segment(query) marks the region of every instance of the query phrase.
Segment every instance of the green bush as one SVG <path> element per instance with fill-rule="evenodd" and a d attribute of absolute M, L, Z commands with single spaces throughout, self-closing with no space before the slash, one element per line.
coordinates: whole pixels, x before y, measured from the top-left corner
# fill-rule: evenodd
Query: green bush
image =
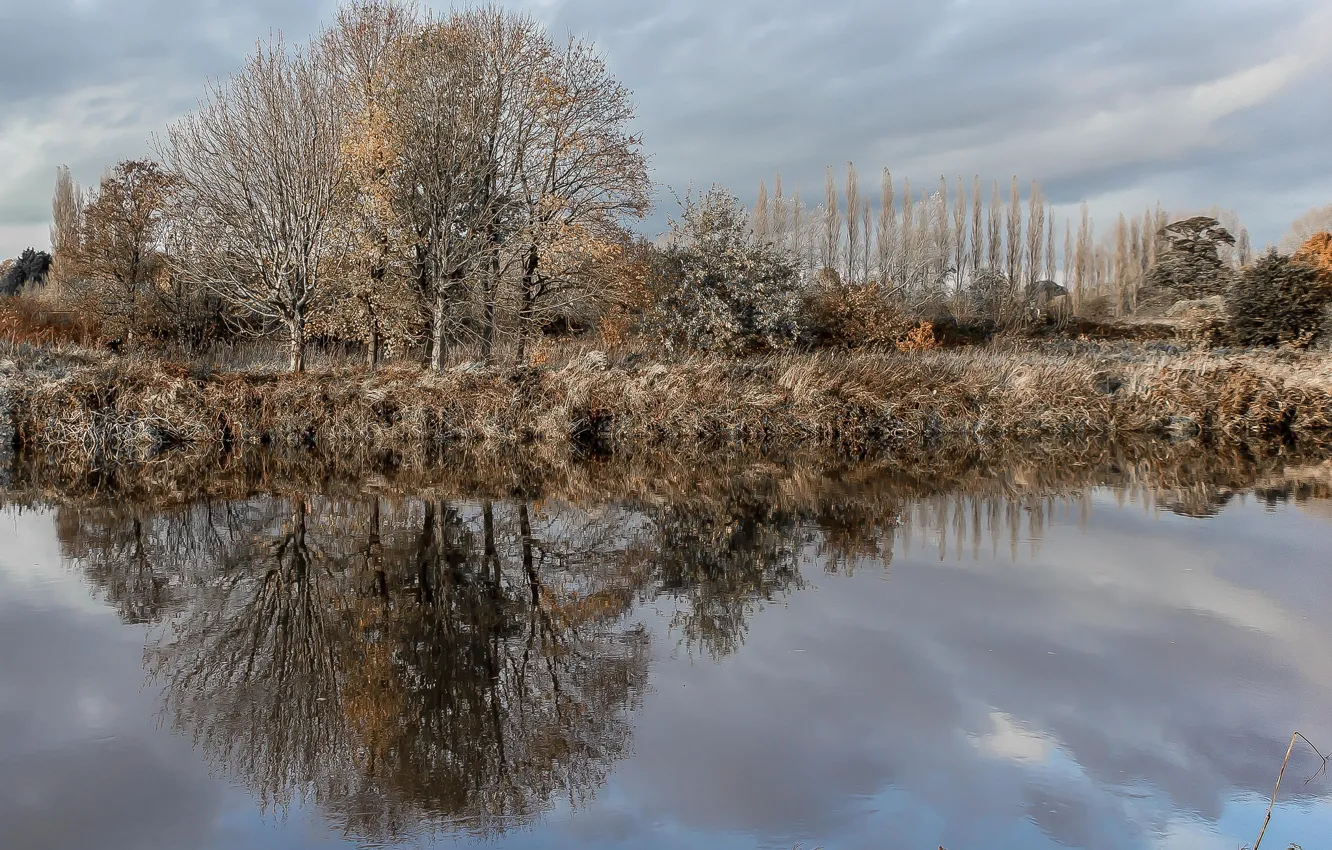
<path fill-rule="evenodd" d="M 1227 312 L 1231 335 L 1237 343 L 1244 345 L 1273 345 L 1290 344 L 1305 346 L 1312 342 L 1323 328 L 1325 312 L 1332 294 L 1326 282 L 1313 267 L 1272 251 L 1245 269 L 1232 285 L 1227 296 Z"/>

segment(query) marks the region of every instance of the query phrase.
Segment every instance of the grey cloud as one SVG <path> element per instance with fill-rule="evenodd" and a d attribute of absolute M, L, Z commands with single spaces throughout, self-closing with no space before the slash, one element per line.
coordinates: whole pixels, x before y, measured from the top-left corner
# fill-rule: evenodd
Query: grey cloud
<path fill-rule="evenodd" d="M 1259 243 L 1274 241 L 1304 207 L 1329 200 L 1332 184 L 1317 144 L 1329 127 L 1324 60 L 1306 55 L 1330 26 L 1320 0 L 1186 0 L 1168 4 L 1139 0 L 1097 4 L 1028 0 L 999 4 L 968 0 L 833 0 L 818 5 L 797 0 L 679 0 L 658 5 L 614 0 L 529 0 L 521 2 L 556 31 L 590 35 L 607 54 L 612 70 L 635 90 L 655 179 L 665 188 L 722 182 L 751 199 L 758 181 L 779 171 L 808 198 L 821 195 L 823 167 L 855 160 L 866 175 L 885 165 L 920 186 L 933 186 L 940 173 L 1042 179 L 1053 202 L 1068 206 L 1091 197 L 1098 217 L 1112 212 L 1110 197 L 1156 198 L 1175 209 L 1224 205 L 1238 209 Z M 144 152 L 148 136 L 191 105 L 207 78 L 234 69 L 255 39 L 278 27 L 299 39 L 330 15 L 332 0 L 170 3 L 165 0 L 70 2 L 54 10 L 38 0 L 13 0 L 0 15 L 0 31 L 25 33 L 9 42 L 12 58 L 0 72 L 0 105 L 13 138 L 0 129 L 0 152 L 26 146 L 25 155 L 0 162 L 0 236 L 46 220 L 53 168 L 67 161 L 86 182 L 117 158 Z M 79 98 L 93 89 L 107 90 L 112 108 L 96 112 Z M 644 227 L 660 230 L 672 204 L 664 191 L 660 210 Z M 5 242 L 0 255 L 22 247 Z"/>

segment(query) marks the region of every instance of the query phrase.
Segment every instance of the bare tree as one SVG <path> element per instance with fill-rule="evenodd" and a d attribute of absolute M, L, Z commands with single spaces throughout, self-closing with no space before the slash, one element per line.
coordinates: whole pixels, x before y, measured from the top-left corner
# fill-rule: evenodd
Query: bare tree
<path fill-rule="evenodd" d="M 1116 303 L 1116 315 L 1124 315 L 1128 309 L 1130 283 L 1129 278 L 1130 257 L 1128 251 L 1128 227 L 1124 215 L 1120 213 L 1116 222 L 1115 241 L 1115 251 L 1113 259 L 1113 279 L 1115 287 Z"/>
<path fill-rule="evenodd" d="M 823 210 L 823 233 L 820 248 L 820 261 L 823 268 L 836 268 L 841 238 L 841 218 L 837 192 L 832 167 L 828 165 L 825 176 L 825 198 Z"/>
<path fill-rule="evenodd" d="M 1284 253 L 1290 254 L 1295 252 L 1307 242 L 1310 237 L 1321 232 L 1332 232 L 1332 203 L 1309 210 L 1296 219 L 1278 243 L 1279 249 Z"/>
<path fill-rule="evenodd" d="M 875 226 L 870 197 L 863 197 L 861 201 L 861 208 L 860 217 L 862 233 L 860 256 L 860 280 L 861 284 L 867 284 L 871 281 L 872 267 L 872 247 L 874 236 Z"/>
<path fill-rule="evenodd" d="M 1011 182 L 1010 193 L 1010 201 L 1007 213 L 1006 256 L 1006 272 L 1011 283 L 1016 286 L 1021 283 L 1024 262 L 1023 225 L 1018 178 L 1014 175 Z"/>
<path fill-rule="evenodd" d="M 1002 208 L 997 179 L 993 180 L 987 216 L 988 242 L 988 268 L 992 271 L 997 271 L 1001 268 L 1002 252 Z"/>
<path fill-rule="evenodd" d="M 1065 226 L 1063 257 L 1063 285 L 1069 290 L 1075 314 L 1080 306 L 1080 293 L 1076 283 L 1077 277 L 1074 265 L 1074 247 L 1071 224 L 1071 219 L 1066 219 Z"/>
<path fill-rule="evenodd" d="M 593 272 L 626 241 L 619 222 L 624 218 L 642 218 L 649 210 L 649 181 L 640 138 L 629 129 L 635 114 L 630 92 L 609 74 L 604 61 L 587 42 L 572 40 L 548 59 L 549 69 L 537 78 L 541 109 L 536 113 L 534 138 L 520 164 L 520 189 L 526 212 L 523 233 L 527 249 L 521 272 L 518 321 L 518 359 L 525 360 L 527 339 L 543 316 L 569 309 L 582 300 L 594 297 L 599 277 Z M 510 19 L 515 34 L 529 21 L 525 18 Z M 515 120 L 521 120 L 523 101 L 514 103 Z"/>
<path fill-rule="evenodd" d="M 57 170 L 56 182 L 52 200 L 53 223 L 50 229 L 53 263 L 52 279 L 60 281 L 67 277 L 77 263 L 81 245 L 81 228 L 86 199 L 83 191 L 73 179 L 68 167 L 61 165 Z"/>
<path fill-rule="evenodd" d="M 858 174 L 853 163 L 848 160 L 846 180 L 846 226 L 847 230 L 846 261 L 846 272 L 845 279 L 847 283 L 853 282 L 860 250 L 860 230 L 859 221 L 861 209 Z"/>
<path fill-rule="evenodd" d="M 934 245 L 936 253 L 936 281 L 941 282 L 946 278 L 948 270 L 951 264 L 951 231 L 949 225 L 948 196 L 948 188 L 946 177 L 941 175 L 939 181 L 939 187 L 935 202 L 935 222 Z"/>
<path fill-rule="evenodd" d="M 319 51 L 290 51 L 279 37 L 258 47 L 241 71 L 224 84 L 211 89 L 197 111 L 173 124 L 163 145 L 164 157 L 188 196 L 194 247 L 189 256 L 189 273 L 235 307 L 268 321 L 280 322 L 288 331 L 291 371 L 304 370 L 306 323 L 320 296 L 328 269 L 337 263 L 339 250 L 332 224 L 342 172 L 342 117 L 332 91 L 335 75 Z"/>
<path fill-rule="evenodd" d="M 752 225 L 755 237 L 762 241 L 767 241 L 769 237 L 769 201 L 768 192 L 765 181 L 761 180 L 752 217 Z"/>
<path fill-rule="evenodd" d="M 784 195 L 782 179 L 779 172 L 775 176 L 772 204 L 772 214 L 770 226 L 773 242 L 779 247 L 786 249 L 788 245 L 790 220 L 789 204 Z"/>
<path fill-rule="evenodd" d="M 953 264 L 955 289 L 960 291 L 963 287 L 967 274 L 969 255 L 967 248 L 967 230 L 966 226 L 967 210 L 962 177 L 958 175 L 956 185 L 956 191 L 953 209 Z"/>
<path fill-rule="evenodd" d="M 487 183 L 495 162 L 490 156 L 491 131 L 497 125 L 494 91 L 487 88 L 485 48 L 476 29 L 461 14 L 442 21 L 429 21 L 395 44 L 389 55 L 381 123 L 372 131 L 381 138 L 392 167 L 387 176 L 389 197 L 402 225 L 402 240 L 411 262 L 413 284 L 428 305 L 431 330 L 428 348 L 430 368 L 441 370 L 451 322 L 459 318 L 451 310 L 463 302 L 467 275 L 477 269 L 493 248 L 489 230 L 497 207 L 511 203 Z"/>
<path fill-rule="evenodd" d="M 881 194 L 877 245 L 879 272 L 881 284 L 885 286 L 896 283 L 896 263 L 898 248 L 898 222 L 892 174 L 886 167 L 881 174 Z"/>
<path fill-rule="evenodd" d="M 903 180 L 903 203 L 899 234 L 899 263 L 902 277 L 901 286 L 912 286 L 916 284 L 915 275 L 918 256 L 916 241 L 916 217 L 910 179 Z"/>
<path fill-rule="evenodd" d="M 1052 208 L 1047 206 L 1045 214 L 1047 219 L 1047 232 L 1045 252 L 1045 266 L 1044 279 L 1055 282 L 1057 273 L 1056 264 L 1056 242 L 1054 217 Z"/>
<path fill-rule="evenodd" d="M 1092 282 L 1094 259 L 1092 248 L 1090 219 L 1088 205 L 1084 202 L 1081 206 L 1081 219 L 1075 252 L 1075 286 L 1079 294 L 1080 301 L 1084 301 L 1090 295 L 1099 293 L 1089 293 L 1088 289 Z"/>
<path fill-rule="evenodd" d="M 1045 202 L 1040 184 L 1032 180 L 1029 199 L 1027 230 L 1028 283 L 1035 283 L 1041 276 L 1045 229 Z"/>
<path fill-rule="evenodd" d="M 791 205 L 791 252 L 799 263 L 805 261 L 806 241 L 806 219 L 798 187 L 793 194 Z"/>
<path fill-rule="evenodd" d="M 982 229 L 982 192 L 979 174 L 973 176 L 971 191 L 971 224 L 970 267 L 973 274 L 978 273 L 982 267 L 984 233 Z"/>
<path fill-rule="evenodd" d="M 415 7 L 394 0 L 359 0 L 339 9 L 335 24 L 321 34 L 322 49 L 332 65 L 345 128 L 343 142 L 346 170 L 339 190 L 339 221 L 347 248 L 345 273 L 339 276 L 330 308 L 322 317 L 327 325 L 366 344 L 368 369 L 377 369 L 386 339 L 406 339 L 417 311 L 416 297 L 399 251 L 402 225 L 393 203 L 390 179 L 392 165 L 386 140 L 378 130 L 385 122 L 387 75 L 390 55 L 396 44 L 411 35 L 420 22 Z"/>

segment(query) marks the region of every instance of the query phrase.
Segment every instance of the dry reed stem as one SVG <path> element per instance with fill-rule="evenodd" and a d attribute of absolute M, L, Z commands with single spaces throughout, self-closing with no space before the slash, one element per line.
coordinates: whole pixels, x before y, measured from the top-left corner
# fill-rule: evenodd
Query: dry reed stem
<path fill-rule="evenodd" d="M 1305 780 L 1305 785 L 1326 771 L 1330 756 L 1324 756 L 1312 742 L 1298 731 L 1293 734 L 1280 770 L 1276 784 L 1268 806 L 1263 824 L 1252 850 L 1259 850 L 1261 843 L 1271 819 L 1277 796 L 1296 741 L 1302 739 L 1318 756 L 1323 761 L 1318 771 L 1312 776 Z"/>

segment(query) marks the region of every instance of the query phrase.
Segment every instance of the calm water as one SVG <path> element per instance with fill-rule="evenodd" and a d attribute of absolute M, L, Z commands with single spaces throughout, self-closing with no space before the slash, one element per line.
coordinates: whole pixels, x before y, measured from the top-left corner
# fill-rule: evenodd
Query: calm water
<path fill-rule="evenodd" d="M 154 512 L 129 506 L 6 508 L 0 515 L 0 846 L 7 848 L 282 848 L 382 844 L 457 846 L 483 841 L 514 848 L 634 847 L 1019 848 L 1235 848 L 1254 839 L 1292 730 L 1332 747 L 1332 518 L 1327 502 L 1269 504 L 1242 496 L 1187 516 L 1137 495 L 1100 488 L 1042 501 L 960 494 L 924 500 L 859 497 L 847 486 L 829 499 L 702 498 L 601 506 L 540 502 L 439 501 L 396 497 L 253 499 Z M 1296 756 L 1263 848 L 1332 847 L 1332 779 L 1304 783 L 1317 759 Z"/>

